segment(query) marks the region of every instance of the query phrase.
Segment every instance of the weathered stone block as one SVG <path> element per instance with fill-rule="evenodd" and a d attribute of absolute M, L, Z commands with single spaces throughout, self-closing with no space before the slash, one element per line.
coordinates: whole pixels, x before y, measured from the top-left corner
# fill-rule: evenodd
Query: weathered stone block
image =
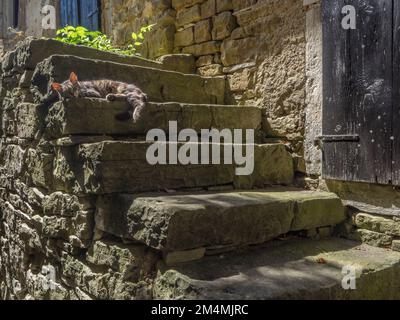
<path fill-rule="evenodd" d="M 249 37 L 249 38 L 240 39 L 236 40 L 232 40 L 228 39 L 223 42 L 221 49 L 221 59 L 224 65 L 227 66 L 248 62 L 254 60 L 257 54 L 256 50 L 257 46 L 256 38 Z"/>
<path fill-rule="evenodd" d="M 91 269 L 86 263 L 71 256 L 64 254 L 61 260 L 61 265 L 62 279 L 68 286 L 79 289 L 97 299 L 104 300 L 118 300 L 147 299 L 151 298 L 150 282 L 145 279 L 136 282 L 132 282 L 129 280 L 130 272 L 126 274 L 127 278 L 124 278 L 123 274 L 110 270 L 106 273 L 102 273 Z M 139 266 L 137 272 L 140 273 L 140 269 Z"/>
<path fill-rule="evenodd" d="M 154 166 L 148 163 L 146 156 L 148 150 L 152 143 L 148 142 L 108 142 L 82 145 L 78 149 L 72 148 L 69 155 L 64 152 L 57 152 L 56 165 L 54 171 L 55 184 L 59 190 L 67 190 L 71 192 L 85 192 L 91 194 L 99 194 L 119 192 L 131 192 L 154 191 L 162 189 L 173 189 L 214 186 L 232 184 L 239 188 L 261 187 L 271 184 L 283 184 L 290 185 L 293 180 L 293 160 L 283 145 L 254 145 L 254 170 L 250 176 L 236 176 L 236 164 L 192 164 L 187 165 L 173 164 L 166 166 L 160 165 Z M 210 144 L 208 153 L 212 154 L 212 148 L 216 148 L 222 157 L 224 149 L 222 144 Z M 180 148 L 182 144 L 167 143 L 166 148 Z M 192 144 L 198 150 L 201 144 Z M 199 150 L 199 163 L 201 154 Z"/>
<path fill-rule="evenodd" d="M 102 51 L 83 46 L 78 46 L 66 44 L 52 39 L 36 39 L 29 37 L 21 43 L 15 51 L 11 51 L 7 53 L 3 60 L 2 67 L 3 72 L 7 74 L 13 70 L 22 70 L 26 69 L 30 70 L 34 70 L 37 64 L 49 57 L 57 54 L 78 56 L 83 58 L 100 60 L 125 64 L 149 67 L 154 68 L 164 69 L 163 64 L 136 56 L 129 57 Z"/>
<path fill-rule="evenodd" d="M 26 168 L 26 150 L 17 145 L 3 145 L 1 152 L 1 162 L 4 168 L 9 175 L 16 177 L 22 174 Z"/>
<path fill-rule="evenodd" d="M 308 230 L 314 227 L 334 226 L 344 221 L 346 217 L 344 208 L 340 199 L 332 194 L 315 192 L 317 193 L 312 192 L 308 194 L 304 194 L 304 199 L 301 194 L 298 197 L 294 220 L 292 224 L 292 230 Z M 329 214 L 325 214 L 327 210 L 329 210 Z"/>
<path fill-rule="evenodd" d="M 186 0 L 172 0 L 172 4 L 171 2 L 173 8 L 177 10 L 179 10 L 185 7 L 185 4 Z"/>
<path fill-rule="evenodd" d="M 106 79 L 121 81 L 135 84 L 146 93 L 151 101 L 161 102 L 166 101 L 172 101 L 190 103 L 200 103 L 223 104 L 225 100 L 225 79 L 221 78 L 202 78 L 196 75 L 191 75 L 174 72 L 108 62 L 84 59 L 71 56 L 60 56 L 54 55 L 44 61 L 38 65 L 33 78 L 33 90 L 36 102 L 41 102 L 52 98 L 57 99 L 51 91 L 50 86 L 52 82 L 62 82 L 69 77 L 71 70 L 79 70 L 78 75 L 81 80 Z"/>
<path fill-rule="evenodd" d="M 27 170 L 31 179 L 35 186 L 42 187 L 46 189 L 51 189 L 53 185 L 53 175 L 52 177 L 54 155 L 52 154 L 41 153 L 34 149 L 30 149 L 27 153 L 27 157 L 26 161 L 27 165 Z"/>
<path fill-rule="evenodd" d="M 143 55 L 153 60 L 154 60 L 164 55 L 172 53 L 174 48 L 174 41 L 176 30 L 175 25 L 170 25 L 154 30 L 148 34 L 147 34 L 143 44 L 142 49 L 145 53 Z M 161 69 L 167 69 L 166 67 Z"/>
<path fill-rule="evenodd" d="M 355 242 L 341 239 L 333 239 L 318 241 L 307 240 L 301 241 L 296 240 L 290 241 L 280 241 L 269 247 L 250 250 L 237 254 L 225 255 L 223 259 L 219 256 L 171 267 L 160 264 L 158 275 L 154 287 L 154 299 L 233 300 L 246 298 L 252 300 L 285 300 L 289 299 L 308 300 L 320 299 L 333 300 L 353 300 L 398 299 L 400 295 L 398 288 L 400 284 L 399 253 L 359 244 Z M 357 290 L 344 290 L 341 283 L 343 279 L 342 268 L 350 265 L 355 266 Z M 322 259 L 327 264 L 320 264 L 315 262 Z"/>
<path fill-rule="evenodd" d="M 208 19 L 197 22 L 194 28 L 194 40 L 196 43 L 200 43 L 212 40 L 212 36 L 211 34 L 212 28 L 211 19 Z"/>
<path fill-rule="evenodd" d="M 197 59 L 196 63 L 196 67 L 200 67 L 208 65 L 213 64 L 214 58 L 214 56 L 212 55 L 205 55 L 207 56 L 202 56 Z"/>
<path fill-rule="evenodd" d="M 77 211 L 72 219 L 73 233 L 73 235 L 83 241 L 92 240 L 93 238 L 95 221 L 94 216 L 94 211 Z"/>
<path fill-rule="evenodd" d="M 168 66 L 170 70 L 187 74 L 191 74 L 195 73 L 195 59 L 192 55 L 184 54 L 168 54 L 162 56 L 157 60 L 162 63 L 164 64 L 162 65 Z"/>
<path fill-rule="evenodd" d="M 353 218 L 354 223 L 358 228 L 386 234 L 392 236 L 400 236 L 400 222 L 397 222 L 392 219 L 386 217 L 373 215 L 365 213 L 356 213 Z"/>
<path fill-rule="evenodd" d="M 73 195 L 66 194 L 61 192 L 56 192 L 46 196 L 43 200 L 43 211 L 45 215 L 63 216 L 68 217 L 73 217 L 77 212 L 92 209 L 94 208 L 94 202 L 92 198 L 88 197 L 80 197 Z"/>
<path fill-rule="evenodd" d="M 76 137 L 71 139 L 71 145 L 75 139 L 78 145 L 80 140 L 75 135 L 99 135 L 101 140 L 108 140 L 103 135 L 139 134 L 144 135 L 154 127 L 169 132 L 169 121 L 176 121 L 179 129 L 191 128 L 199 133 L 203 129 L 215 128 L 221 130 L 226 128 L 249 129 L 259 129 L 261 125 L 261 109 L 254 107 L 246 107 L 210 105 L 195 105 L 172 103 L 148 103 L 146 107 L 141 114 L 139 120 L 135 124 L 133 121 L 121 122 L 115 120 L 115 116 L 126 109 L 126 102 L 110 102 L 100 99 L 75 99 L 62 103 L 56 103 L 50 110 L 46 123 L 45 132 L 46 136 L 54 138 L 72 135 Z M 90 139 L 86 139 L 86 143 L 90 143 Z M 96 142 L 94 136 L 91 142 Z"/>
<path fill-rule="evenodd" d="M 177 26 L 183 26 L 201 20 L 201 16 L 200 5 L 195 5 L 189 8 L 186 8 L 180 11 L 178 11 L 176 21 Z"/>
<path fill-rule="evenodd" d="M 212 17 L 216 14 L 216 2 L 219 0 L 206 0 L 201 6 L 201 17 L 202 19 L 206 19 Z"/>
<path fill-rule="evenodd" d="M 52 216 L 44 216 L 43 219 L 43 229 L 41 230 L 44 236 L 50 238 L 63 239 L 68 240 L 70 234 L 72 230 L 72 223 L 71 219 L 67 218 Z"/>
<path fill-rule="evenodd" d="M 383 247 L 387 248 L 391 246 L 393 239 L 393 237 L 385 234 L 367 230 L 363 229 L 357 229 L 351 236 L 351 238 L 355 240 L 360 241 L 363 243 L 376 247 Z"/>
<path fill-rule="evenodd" d="M 176 33 L 175 36 L 175 41 L 174 46 L 177 47 L 182 47 L 192 45 L 194 42 L 194 36 L 193 27 L 190 27 Z"/>
<path fill-rule="evenodd" d="M 218 41 L 210 41 L 208 42 L 207 42 L 183 48 L 183 53 L 193 54 L 195 56 L 200 56 L 212 54 L 220 52 L 221 43 Z"/>
<path fill-rule="evenodd" d="M 222 196 L 214 195 L 198 195 L 162 197 L 134 197 L 127 195 L 112 197 L 102 197 L 98 205 L 96 220 L 98 227 L 110 233 L 141 241 L 154 248 L 167 251 L 178 251 L 215 245 L 225 245 L 263 242 L 281 234 L 289 231 L 293 215 L 291 203 L 260 199 L 254 196 L 227 194 Z M 141 217 L 144 210 L 150 214 L 145 218 L 148 222 L 146 227 Z M 119 206 L 115 207 L 116 202 Z"/>
<path fill-rule="evenodd" d="M 217 6 L 217 13 L 219 13 L 225 11 L 233 10 L 234 9 L 234 5 L 232 0 L 219 0 L 216 2 Z"/>
<path fill-rule="evenodd" d="M 222 65 L 216 64 L 213 64 L 209 65 L 198 68 L 198 74 L 202 76 L 215 76 L 222 75 L 223 73 L 222 69 L 223 69 Z"/>
<path fill-rule="evenodd" d="M 19 137 L 25 139 L 34 139 L 38 132 L 41 128 L 43 121 L 43 109 L 41 106 L 29 103 L 22 103 L 17 106 L 15 114 L 16 128 L 16 132 Z"/>
<path fill-rule="evenodd" d="M 135 282 L 143 280 L 150 276 L 154 269 L 157 260 L 159 259 L 155 252 L 149 248 L 141 244 L 133 245 L 125 245 L 120 243 L 108 241 L 96 241 L 89 249 L 86 256 L 88 262 L 94 265 L 110 268 L 117 272 L 120 272 L 126 280 Z"/>
<path fill-rule="evenodd" d="M 247 8 L 257 3 L 258 0 L 232 0 L 234 10 L 239 10 Z"/>
<path fill-rule="evenodd" d="M 230 36 L 231 32 L 235 29 L 236 25 L 236 20 L 234 16 L 233 16 L 231 12 L 228 11 L 226 12 L 221 13 L 214 17 L 213 22 L 212 36 L 213 40 L 222 40 Z M 242 49 L 245 50 L 245 48 Z"/>
<path fill-rule="evenodd" d="M 140 241 L 156 249 L 167 251 L 178 251 L 222 245 L 227 246 L 262 243 L 283 234 L 296 229 L 293 224 L 297 219 L 296 207 L 303 204 L 308 197 L 313 203 L 320 195 L 320 203 L 327 205 L 303 207 L 303 215 L 325 216 L 329 220 L 327 223 L 338 223 L 342 221 L 342 216 L 335 219 L 329 218 L 330 214 L 344 209 L 341 203 L 331 201 L 338 199 L 335 195 L 327 193 L 310 193 L 302 191 L 284 192 L 271 192 L 265 191 L 198 194 L 190 194 L 163 196 L 151 195 L 136 196 L 132 195 L 121 195 L 103 196 L 99 198 L 96 220 L 97 227 L 107 232 L 117 236 Z M 311 228 L 319 226 L 321 222 L 316 219 L 314 224 L 310 224 Z"/>
<path fill-rule="evenodd" d="M 242 92 L 246 90 L 251 87 L 254 83 L 254 78 L 255 68 L 245 68 L 243 69 L 238 71 L 233 73 L 233 74 L 228 75 L 228 81 L 229 87 L 232 92 Z"/>
<path fill-rule="evenodd" d="M 392 245 L 392 250 L 395 251 L 400 252 L 400 240 L 393 240 Z"/>

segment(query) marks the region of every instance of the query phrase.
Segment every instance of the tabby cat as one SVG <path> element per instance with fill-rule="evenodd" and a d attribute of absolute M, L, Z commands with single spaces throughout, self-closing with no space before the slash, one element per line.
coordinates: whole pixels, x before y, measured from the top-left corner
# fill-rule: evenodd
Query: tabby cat
<path fill-rule="evenodd" d="M 116 119 L 120 121 L 125 121 L 133 119 L 136 123 L 140 114 L 146 105 L 148 99 L 146 94 L 141 91 L 136 85 L 116 81 L 106 80 L 78 81 L 78 76 L 73 72 L 72 72 L 69 79 L 61 84 L 57 83 L 52 83 L 52 89 L 57 92 L 60 100 L 67 98 L 90 97 L 95 98 L 104 98 L 110 101 L 114 101 L 119 100 L 128 102 L 129 106 L 127 110 L 117 115 Z"/>

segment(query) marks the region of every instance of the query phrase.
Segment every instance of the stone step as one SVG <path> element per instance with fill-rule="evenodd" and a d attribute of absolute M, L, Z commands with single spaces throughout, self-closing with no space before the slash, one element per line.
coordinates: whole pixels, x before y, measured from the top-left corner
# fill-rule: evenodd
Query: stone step
<path fill-rule="evenodd" d="M 247 145 L 239 145 L 243 148 L 254 148 L 254 157 L 249 158 L 249 165 L 254 164 L 253 174 L 247 175 L 238 175 L 237 169 L 245 165 L 227 164 L 224 160 L 224 145 L 219 143 L 211 143 L 207 149 L 210 155 L 220 152 L 221 164 L 194 164 L 184 165 L 179 162 L 172 165 L 169 160 L 167 165 L 158 164 L 154 165 L 150 164 L 146 156 L 149 148 L 155 143 L 140 141 L 104 141 L 97 143 L 91 143 L 67 147 L 60 145 L 56 154 L 54 165 L 54 177 L 57 190 L 78 193 L 104 194 L 113 193 L 125 193 L 148 192 L 170 189 L 223 186 L 230 185 L 239 188 L 249 188 L 280 184 L 291 185 L 293 181 L 293 159 L 283 144 Z M 167 153 L 175 148 L 179 150 L 183 145 L 171 142 L 166 142 L 161 145 L 166 148 Z M 191 142 L 190 146 L 199 151 L 198 163 L 201 163 L 201 149 L 204 144 Z M 246 150 L 242 150 L 242 154 L 246 155 Z M 218 149 L 213 153 L 211 148 Z"/>
<path fill-rule="evenodd" d="M 172 268 L 160 264 L 157 278 L 155 282 L 153 293 L 155 299 L 232 300 L 277 300 L 296 299 L 300 300 L 323 299 L 339 300 L 358 299 L 400 299 L 400 253 L 377 248 L 338 238 L 333 238 L 319 241 L 307 240 L 295 240 L 275 242 L 263 248 L 259 248 L 212 257 L 208 257 L 200 261 L 177 265 Z M 356 271 L 355 283 L 356 289 L 345 290 L 342 285 L 342 280 L 346 285 L 351 282 L 344 276 Z"/>
<path fill-rule="evenodd" d="M 3 57 L 2 66 L 2 70 L 6 75 L 13 71 L 20 70 L 34 70 L 37 64 L 52 55 L 58 54 L 61 55 L 74 55 L 82 58 L 100 60 L 132 65 L 147 67 L 166 70 L 172 70 L 187 73 L 194 73 L 194 64 L 193 57 L 186 55 L 175 55 L 173 59 L 167 57 L 163 59 L 164 63 L 146 59 L 136 56 L 129 57 L 102 51 L 87 47 L 68 44 L 51 39 L 36 39 L 29 37 L 19 44 L 15 50 L 9 52 Z"/>
<path fill-rule="evenodd" d="M 196 75 L 185 74 L 152 68 L 97 60 L 86 59 L 69 55 L 53 55 L 38 64 L 33 75 L 31 88 L 34 95 L 35 102 L 38 103 L 48 100 L 53 95 L 50 88 L 52 82 L 62 82 L 69 78 L 70 73 L 75 70 L 80 80 L 107 79 L 120 81 L 135 84 L 147 94 L 150 101 L 163 102 L 168 102 L 172 101 L 185 103 L 204 104 L 225 104 L 225 89 L 226 83 L 224 77 L 203 77 Z"/>
<path fill-rule="evenodd" d="M 172 195 L 136 195 L 122 194 L 101 196 L 97 202 L 96 227 L 115 236 L 142 242 L 149 246 L 167 253 L 204 248 L 227 247 L 260 244 L 292 231 L 310 230 L 321 227 L 336 225 L 345 220 L 345 211 L 340 199 L 335 194 L 294 189 L 273 188 L 268 190 L 206 193 L 191 193 Z"/>
<path fill-rule="evenodd" d="M 47 133 L 54 138 L 71 135 L 100 135 L 104 134 L 111 135 L 145 134 L 154 127 L 168 132 L 169 121 L 177 121 L 178 130 L 190 128 L 200 133 L 202 129 L 251 129 L 260 130 L 262 117 L 260 108 L 247 106 L 246 107 L 215 105 L 199 105 L 172 103 L 148 103 L 140 119 L 136 123 L 132 121 L 120 122 L 115 120 L 116 115 L 126 110 L 126 102 L 109 102 L 104 99 L 75 99 L 63 103 L 58 102 L 51 109 L 47 118 Z"/>

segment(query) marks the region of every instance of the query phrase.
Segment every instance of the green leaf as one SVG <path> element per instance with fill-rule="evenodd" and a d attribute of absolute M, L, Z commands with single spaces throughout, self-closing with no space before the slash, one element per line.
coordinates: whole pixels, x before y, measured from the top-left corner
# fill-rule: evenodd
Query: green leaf
<path fill-rule="evenodd" d="M 111 39 L 106 35 L 98 31 L 91 31 L 82 26 L 73 27 L 68 25 L 56 31 L 56 35 L 54 39 L 61 42 L 70 44 L 81 45 L 97 49 L 103 51 L 112 52 L 118 54 L 127 56 L 140 55 L 137 51 L 136 47 L 142 46 L 145 39 L 145 33 L 151 29 L 155 25 L 143 26 L 138 34 L 133 31 L 132 36 L 133 42 L 126 45 L 126 47 L 118 47 L 113 45 Z"/>

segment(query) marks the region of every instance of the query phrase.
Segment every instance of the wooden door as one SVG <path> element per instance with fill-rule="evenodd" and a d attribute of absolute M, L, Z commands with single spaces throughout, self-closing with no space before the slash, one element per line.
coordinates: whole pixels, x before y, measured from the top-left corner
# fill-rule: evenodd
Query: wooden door
<path fill-rule="evenodd" d="M 60 4 L 60 8 L 61 14 L 60 12 L 61 20 L 61 26 L 64 27 L 67 25 L 74 26 L 78 26 L 79 24 L 79 13 L 78 0 L 61 0 Z"/>
<path fill-rule="evenodd" d="M 393 110 L 394 102 L 400 98 L 398 89 L 393 90 L 394 85 L 398 83 L 399 72 L 398 67 L 400 57 L 394 58 L 394 40 L 400 37 L 394 30 L 394 18 L 399 8 L 398 0 L 323 0 L 323 7 L 323 70 L 324 90 L 323 113 L 323 177 L 329 179 L 390 184 L 400 182 L 400 173 L 394 169 L 394 150 L 400 154 L 400 145 L 394 149 L 393 144 L 400 137 L 398 128 L 394 129 L 394 119 L 400 115 Z M 356 29 L 343 29 L 342 24 L 343 15 L 342 8 L 349 4 L 356 8 Z"/>
<path fill-rule="evenodd" d="M 99 30 L 100 28 L 100 9 L 98 0 L 87 0 L 83 1 L 80 1 L 80 24 L 90 30 Z"/>
<path fill-rule="evenodd" d="M 61 0 L 60 6 L 61 14 L 61 24 L 64 28 L 65 25 L 78 26 L 78 25 L 83 26 L 92 31 L 100 30 L 100 5 L 98 0 Z"/>

